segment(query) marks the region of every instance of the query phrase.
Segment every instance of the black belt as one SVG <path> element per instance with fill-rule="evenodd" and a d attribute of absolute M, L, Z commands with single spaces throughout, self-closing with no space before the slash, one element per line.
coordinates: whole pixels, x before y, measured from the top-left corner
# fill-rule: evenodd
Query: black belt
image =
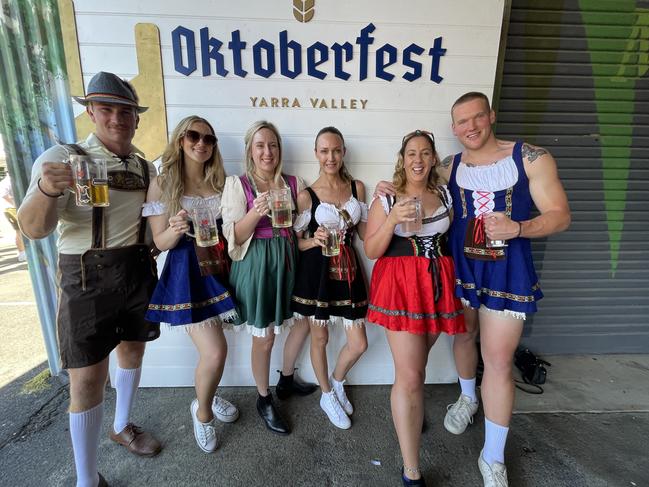
<path fill-rule="evenodd" d="M 432 236 L 424 236 L 402 237 L 394 235 L 387 249 L 383 255 L 387 257 L 418 256 L 428 258 L 429 260 L 428 270 L 432 277 L 434 288 L 434 299 L 436 303 L 441 296 L 442 286 L 437 258 L 441 256 L 449 256 L 450 252 L 447 243 L 446 235 L 437 234 Z"/>

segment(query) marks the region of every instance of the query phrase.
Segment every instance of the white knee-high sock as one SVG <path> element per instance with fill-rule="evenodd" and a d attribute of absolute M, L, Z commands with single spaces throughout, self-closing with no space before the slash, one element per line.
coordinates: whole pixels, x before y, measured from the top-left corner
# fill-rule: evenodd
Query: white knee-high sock
<path fill-rule="evenodd" d="M 459 376 L 459 380 L 462 394 L 470 398 L 472 402 L 477 402 L 476 389 L 476 378 L 474 377 L 470 379 L 465 379 Z"/>
<path fill-rule="evenodd" d="M 69 425 L 74 455 L 77 480 L 76 487 L 96 487 L 99 480 L 97 468 L 97 458 L 99 439 L 103 417 L 104 407 L 103 402 L 89 410 L 78 413 L 69 413 Z"/>
<path fill-rule="evenodd" d="M 129 421 L 131 410 L 140 380 L 141 374 L 141 368 L 131 369 L 123 369 L 118 366 L 116 370 L 115 382 L 116 396 L 116 405 L 114 422 L 113 427 L 115 433 L 121 432 L 126 426 Z"/>
<path fill-rule="evenodd" d="M 485 441 L 482 454 L 483 458 L 487 464 L 491 465 L 496 462 L 504 463 L 504 451 L 509 428 L 492 422 L 485 417 Z"/>

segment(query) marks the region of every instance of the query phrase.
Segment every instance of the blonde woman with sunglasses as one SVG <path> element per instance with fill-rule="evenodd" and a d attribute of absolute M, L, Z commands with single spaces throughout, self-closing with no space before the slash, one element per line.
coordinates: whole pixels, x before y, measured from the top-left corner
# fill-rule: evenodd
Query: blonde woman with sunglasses
<path fill-rule="evenodd" d="M 220 231 L 221 197 L 225 179 L 225 173 L 214 130 L 208 121 L 197 116 L 189 116 L 181 121 L 172 133 L 170 142 L 164 152 L 159 175 L 151 184 L 143 211 L 144 216 L 148 216 L 155 244 L 160 251 L 169 250 L 158 284 L 151 299 L 146 319 L 167 323 L 173 328 L 187 331 L 199 354 L 199 360 L 195 370 L 195 386 L 197 398 L 192 401 L 190 411 L 193 422 L 195 439 L 200 449 L 207 453 L 213 452 L 219 445 L 215 432 L 215 419 L 224 422 L 235 422 L 240 413 L 234 405 L 215 394 L 222 375 L 227 354 L 227 343 L 223 330 L 238 322 L 238 314 L 228 284 L 227 246 L 221 233 L 218 244 L 208 248 L 197 247 L 190 227 L 190 212 L 195 208 L 209 208 L 217 220 Z M 208 253 L 211 266 L 205 266 L 204 251 Z"/>
<path fill-rule="evenodd" d="M 367 321 L 384 327 L 395 365 L 395 380 L 391 393 L 392 413 L 403 459 L 402 479 L 404 486 L 425 486 L 425 481 L 420 471 L 419 458 L 420 440 L 424 414 L 423 391 L 428 354 L 440 333 L 454 334 L 464 332 L 465 328 L 461 303 L 454 295 L 454 267 L 446 243 L 446 233 L 449 227 L 451 202 L 448 190 L 439 184 L 435 166 L 438 162 L 433 135 L 429 132 L 418 130 L 403 137 L 393 178 L 396 197 L 385 196 L 375 199 L 370 208 L 364 246 L 369 259 L 377 259 L 371 278 L 369 311 Z"/>

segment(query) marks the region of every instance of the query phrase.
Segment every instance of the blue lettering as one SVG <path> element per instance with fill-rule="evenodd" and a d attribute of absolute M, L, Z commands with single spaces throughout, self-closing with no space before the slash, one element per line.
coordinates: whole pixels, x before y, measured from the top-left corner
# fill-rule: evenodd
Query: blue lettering
<path fill-rule="evenodd" d="M 446 48 L 442 48 L 442 37 L 437 37 L 434 41 L 433 47 L 429 50 L 429 54 L 432 58 L 431 69 L 431 73 L 430 80 L 438 84 L 444 79 L 439 74 L 440 60 L 441 56 L 444 56 L 446 52 Z"/>
<path fill-rule="evenodd" d="M 231 40 L 228 44 L 228 48 L 233 52 L 233 62 L 234 72 L 237 76 L 242 77 L 246 77 L 247 73 L 242 67 L 242 51 L 245 50 L 247 44 L 244 40 L 243 43 L 240 38 L 240 30 L 236 30 L 231 33 Z"/>
<path fill-rule="evenodd" d="M 303 60 L 303 45 L 298 41 L 290 39 L 287 29 L 279 32 L 279 61 L 276 58 L 276 47 L 274 43 L 262 38 L 252 45 L 252 64 L 255 74 L 264 78 L 271 78 L 276 72 L 278 63 L 281 77 L 293 79 L 299 78 L 306 62 L 306 75 L 323 81 L 331 73 L 331 68 L 325 69 L 325 65 L 333 55 L 332 67 L 335 78 L 347 81 L 353 76 L 345 68 L 354 58 L 354 48 L 358 45 L 359 55 L 358 80 L 362 81 L 368 78 L 370 50 L 376 39 L 372 34 L 376 29 L 374 23 L 369 23 L 359 31 L 354 43 L 347 41 L 342 43 L 336 42 L 328 46 L 318 40 L 306 48 L 306 59 Z M 248 43 L 242 39 L 240 30 L 231 31 L 226 51 L 222 40 L 209 36 L 209 27 L 199 28 L 202 76 L 207 77 L 213 73 L 221 77 L 227 77 L 231 71 L 226 68 L 227 56 L 231 56 L 233 74 L 244 79 L 249 72 L 243 66 L 251 60 L 244 60 Z M 431 47 L 427 50 L 413 42 L 403 50 L 400 64 L 402 68 L 401 77 L 407 81 L 411 82 L 423 77 L 424 65 L 420 56 L 427 54 L 430 58 L 430 80 L 438 84 L 445 80 L 440 74 L 441 58 L 446 55 L 447 49 L 443 47 L 443 37 L 435 37 Z M 197 68 L 197 44 L 195 31 L 179 25 L 172 32 L 172 43 L 175 71 L 189 77 Z M 375 78 L 390 82 L 396 77 L 394 65 L 399 65 L 400 49 L 389 43 L 385 43 L 375 51 Z"/>
<path fill-rule="evenodd" d="M 419 62 L 411 59 L 411 54 L 413 53 L 417 55 L 424 53 L 425 49 L 421 47 L 416 44 L 412 43 L 404 50 L 403 57 L 403 64 L 404 66 L 412 68 L 412 72 L 408 72 L 404 73 L 402 77 L 406 80 L 410 82 L 414 81 L 420 78 L 422 73 L 422 64 Z"/>
<path fill-rule="evenodd" d="M 280 70 L 282 75 L 292 79 L 295 79 L 302 71 L 302 46 L 297 42 L 292 40 L 288 42 L 287 30 L 285 30 L 280 32 L 279 36 L 280 38 Z M 293 63 L 293 71 L 289 67 L 289 50 L 292 51 Z"/>
<path fill-rule="evenodd" d="M 219 40 L 211 37 L 209 37 L 209 32 L 207 27 L 200 29 L 201 45 L 202 70 L 203 76 L 209 76 L 211 73 L 211 58 L 216 62 L 216 73 L 223 77 L 227 76 L 228 71 L 225 67 L 225 63 L 223 55 L 219 51 L 223 43 Z"/>
<path fill-rule="evenodd" d="M 253 54 L 254 70 L 255 74 L 259 75 L 265 78 L 269 78 L 275 71 L 275 46 L 268 41 L 261 39 L 253 46 Z M 265 60 L 266 68 L 263 67 L 262 62 L 262 50 L 265 51 Z"/>
<path fill-rule="evenodd" d="M 374 38 L 369 36 L 375 29 L 375 25 L 371 23 L 364 27 L 361 31 L 360 36 L 356 40 L 356 44 L 360 45 L 360 63 L 359 78 L 361 81 L 367 78 L 368 60 L 368 49 L 369 45 L 373 44 Z"/>
<path fill-rule="evenodd" d="M 193 31 L 181 26 L 179 26 L 172 31 L 172 39 L 174 62 L 174 66 L 176 71 L 186 76 L 188 76 L 196 70 L 197 65 L 195 39 Z M 183 59 L 182 38 L 185 38 L 187 58 L 187 64 L 184 64 Z"/>
<path fill-rule="evenodd" d="M 317 69 L 318 66 L 328 60 L 328 47 L 321 42 L 317 42 L 308 47 L 307 51 L 307 55 L 308 75 L 322 80 L 326 78 L 327 73 Z M 316 53 L 319 53 L 319 59 L 316 59 Z"/>
<path fill-rule="evenodd" d="M 343 70 L 343 63 L 351 61 L 353 57 L 353 46 L 348 41 L 343 44 L 336 43 L 331 46 L 334 52 L 335 77 L 340 79 L 347 80 L 350 78 L 350 74 Z M 345 55 L 345 59 L 343 61 L 343 51 Z"/>
<path fill-rule="evenodd" d="M 388 81 L 392 81 L 394 75 L 385 71 L 385 68 L 390 66 L 396 62 L 397 58 L 397 48 L 389 44 L 385 44 L 380 48 L 376 52 L 376 76 L 381 79 Z M 385 61 L 385 54 L 389 55 L 387 63 Z"/>

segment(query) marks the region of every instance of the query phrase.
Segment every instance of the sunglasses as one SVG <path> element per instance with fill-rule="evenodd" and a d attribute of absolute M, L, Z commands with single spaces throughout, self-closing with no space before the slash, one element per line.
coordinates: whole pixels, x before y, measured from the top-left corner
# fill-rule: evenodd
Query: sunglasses
<path fill-rule="evenodd" d="M 412 137 L 423 136 L 427 137 L 431 140 L 433 148 L 435 147 L 435 141 L 433 133 L 428 131 L 422 130 L 417 130 L 405 135 L 402 140 L 402 150 L 410 139 L 414 138 Z"/>
<path fill-rule="evenodd" d="M 196 144 L 201 140 L 206 145 L 210 146 L 214 146 L 217 142 L 217 137 L 212 134 L 202 134 L 197 131 L 193 130 L 186 130 L 182 137 L 186 138 L 190 143 Z"/>

